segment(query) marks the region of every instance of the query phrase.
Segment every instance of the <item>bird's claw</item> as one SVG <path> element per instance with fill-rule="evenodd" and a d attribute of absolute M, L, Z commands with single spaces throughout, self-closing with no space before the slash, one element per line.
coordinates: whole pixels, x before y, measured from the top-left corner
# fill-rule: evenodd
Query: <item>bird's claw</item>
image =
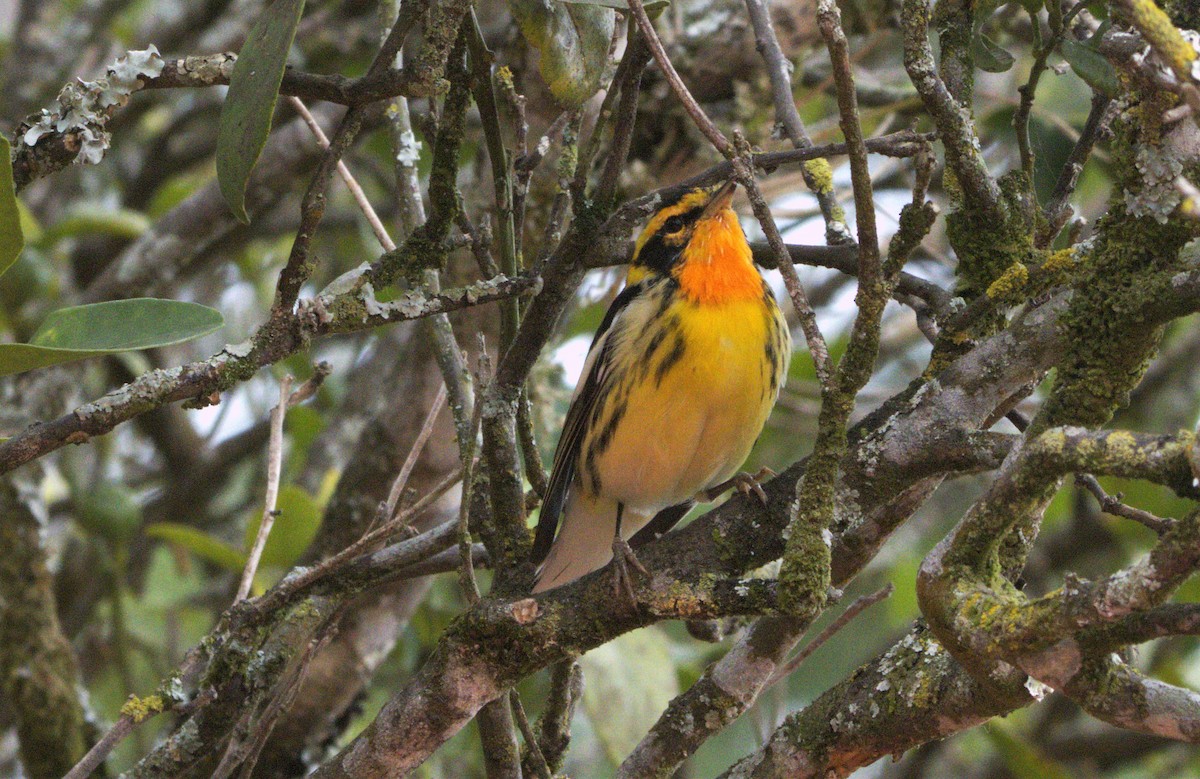
<path fill-rule="evenodd" d="M 614 572 L 614 595 L 619 598 L 623 595 L 631 606 L 636 606 L 636 598 L 633 587 L 633 573 L 644 578 L 649 578 L 649 572 L 639 560 L 626 540 L 619 536 L 615 536 L 612 545 Z"/>
<path fill-rule="evenodd" d="M 763 505 L 767 505 L 767 497 L 760 483 L 764 478 L 777 476 L 776 472 L 765 466 L 753 475 L 746 472 L 740 472 L 729 479 L 700 493 L 698 498 L 704 502 L 711 502 L 731 488 L 735 488 L 742 494 L 754 493 Z"/>

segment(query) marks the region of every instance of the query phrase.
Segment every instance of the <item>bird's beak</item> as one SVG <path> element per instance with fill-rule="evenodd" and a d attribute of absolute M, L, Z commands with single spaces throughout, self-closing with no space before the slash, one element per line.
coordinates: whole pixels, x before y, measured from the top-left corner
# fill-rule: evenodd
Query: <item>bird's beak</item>
<path fill-rule="evenodd" d="M 729 180 L 715 191 L 705 208 L 700 219 L 705 219 L 713 217 L 730 207 L 737 185 L 736 180 Z"/>

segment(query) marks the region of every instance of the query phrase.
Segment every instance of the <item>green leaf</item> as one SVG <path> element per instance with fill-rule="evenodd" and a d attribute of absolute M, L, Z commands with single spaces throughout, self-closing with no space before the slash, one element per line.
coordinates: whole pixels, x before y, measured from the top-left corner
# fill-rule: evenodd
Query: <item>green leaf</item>
<path fill-rule="evenodd" d="M 1097 19 L 1105 21 L 1109 20 L 1109 4 L 1107 0 L 1085 0 L 1085 6 L 1089 12 Z"/>
<path fill-rule="evenodd" d="M 667 636 L 660 629 L 651 627 L 626 634 L 589 652 L 581 660 L 585 680 L 583 704 L 599 740 L 614 765 L 620 763 L 635 747 L 679 690 Z M 621 716 L 613 716 L 613 702 L 619 702 Z"/>
<path fill-rule="evenodd" d="M 0 276 L 16 261 L 24 245 L 24 241 L 18 204 L 16 197 L 10 153 L 10 146 L 7 139 L 0 134 Z"/>
<path fill-rule="evenodd" d="M 149 298 L 142 298 L 93 304 L 57 310 L 49 315 L 28 344 L 0 344 L 0 376 L 73 361 L 89 357 L 177 344 L 215 331 L 223 325 L 223 318 L 218 311 L 199 304 Z"/>
<path fill-rule="evenodd" d="M 972 51 L 977 67 L 987 72 L 1002 73 L 1012 68 L 1015 62 L 1013 55 L 1001 47 L 984 34 L 978 33 L 972 41 Z"/>
<path fill-rule="evenodd" d="M 20 216 L 20 227 L 27 243 L 35 242 L 39 240 L 42 234 L 42 228 L 37 218 L 28 208 L 25 204 L 18 199 L 17 204 Z"/>
<path fill-rule="evenodd" d="M 1098 92 L 1112 98 L 1118 97 L 1120 90 L 1120 85 L 1115 70 L 1105 57 L 1092 47 L 1067 38 L 1060 43 L 1060 51 L 1064 58 L 1078 76 L 1086 83 Z"/>
<path fill-rule="evenodd" d="M 104 234 L 122 238 L 133 239 L 142 235 L 150 226 L 150 219 L 141 212 L 129 209 L 112 209 L 93 206 L 84 206 L 72 209 L 60 220 L 45 231 L 42 240 L 48 243 L 64 238 L 87 234 Z"/>
<path fill-rule="evenodd" d="M 594 94 L 606 64 L 609 45 L 615 25 L 615 14 L 611 8 L 589 3 L 549 3 L 542 0 L 509 0 L 510 8 L 527 43 L 539 51 L 539 71 L 554 97 L 566 107 L 578 106 Z"/>
<path fill-rule="evenodd" d="M 192 526 L 169 522 L 163 522 L 147 525 L 144 532 L 148 537 L 155 538 L 174 544 L 187 550 L 199 557 L 231 571 L 241 572 L 245 566 L 246 558 L 244 554 L 227 543 L 211 536 Z"/>
<path fill-rule="evenodd" d="M 245 208 L 245 190 L 252 170 L 266 142 L 287 59 L 304 6 L 304 0 L 276 0 L 263 14 L 250 32 L 235 64 L 226 98 L 220 116 L 216 149 L 216 166 L 221 193 L 236 217 L 243 223 L 250 223 Z"/>
<path fill-rule="evenodd" d="M 286 485 L 280 488 L 276 506 L 279 512 L 268 536 L 261 558 L 261 566 L 290 567 L 300 558 L 317 534 L 322 520 L 322 509 L 315 498 L 298 485 Z M 260 509 L 254 513 L 246 525 L 244 548 L 248 550 L 253 543 L 261 523 L 262 513 Z"/>

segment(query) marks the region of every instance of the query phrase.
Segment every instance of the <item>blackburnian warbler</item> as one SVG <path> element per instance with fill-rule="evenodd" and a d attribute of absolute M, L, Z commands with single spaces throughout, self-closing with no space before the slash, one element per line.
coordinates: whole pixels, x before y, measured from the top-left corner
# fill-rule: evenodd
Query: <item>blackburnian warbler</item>
<path fill-rule="evenodd" d="M 752 262 L 751 251 L 731 203 L 736 184 L 730 182 L 718 187 L 694 189 L 666 204 L 651 218 L 637 241 L 625 287 L 611 305 L 594 338 L 562 429 L 536 533 L 533 559 L 541 562 L 533 592 L 542 592 L 601 568 L 616 556 L 616 584 L 632 594 L 627 562 L 644 573 L 628 542 L 666 533 L 698 499 L 711 499 L 714 486 L 729 481 L 747 457 L 774 404 L 786 375 L 791 351 L 790 333 L 773 295 Z"/>

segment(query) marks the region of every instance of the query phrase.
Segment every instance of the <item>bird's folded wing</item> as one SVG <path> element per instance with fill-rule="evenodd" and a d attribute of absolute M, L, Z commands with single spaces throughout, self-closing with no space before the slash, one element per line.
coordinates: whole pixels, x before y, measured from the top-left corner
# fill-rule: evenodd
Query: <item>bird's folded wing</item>
<path fill-rule="evenodd" d="M 533 560 L 540 563 L 547 555 L 553 542 L 567 494 L 574 477 L 580 449 L 594 408 L 602 396 L 613 352 L 611 335 L 620 313 L 644 291 L 644 284 L 633 284 L 625 288 L 611 304 L 594 338 L 587 357 L 581 379 L 572 399 L 559 440 L 541 509 L 533 547 Z"/>

